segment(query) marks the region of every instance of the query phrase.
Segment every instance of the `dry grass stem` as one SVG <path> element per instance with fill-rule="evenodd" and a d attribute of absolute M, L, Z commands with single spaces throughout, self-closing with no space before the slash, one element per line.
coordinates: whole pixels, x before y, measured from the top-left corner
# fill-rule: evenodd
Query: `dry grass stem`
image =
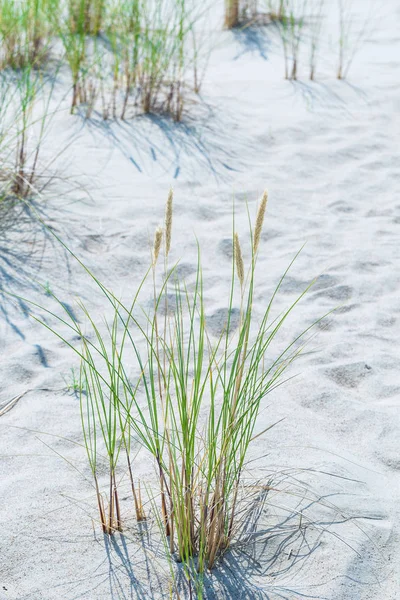
<path fill-rule="evenodd" d="M 239 23 L 239 0 L 226 0 L 225 13 L 225 27 L 229 29 L 236 27 Z"/>

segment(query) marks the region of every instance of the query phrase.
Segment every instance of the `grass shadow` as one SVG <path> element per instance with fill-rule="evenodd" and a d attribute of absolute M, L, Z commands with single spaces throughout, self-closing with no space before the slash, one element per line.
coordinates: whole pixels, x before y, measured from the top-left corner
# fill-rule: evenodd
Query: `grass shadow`
<path fill-rule="evenodd" d="M 324 546 L 325 537 L 331 535 L 353 552 L 353 556 L 358 555 L 337 532 L 343 524 L 355 521 L 356 517 L 345 517 L 331 502 L 332 494 L 310 499 L 309 494 L 293 504 L 291 510 L 283 509 L 270 497 L 272 488 L 265 487 L 255 497 L 241 516 L 241 530 L 236 541 L 229 550 L 219 561 L 213 571 L 204 575 L 204 600 L 324 600 L 330 598 L 328 587 L 331 577 L 320 582 L 309 574 L 314 561 L 320 560 L 319 550 Z M 178 578 L 179 586 L 184 592 L 184 598 L 191 598 L 183 571 L 179 571 Z M 315 514 L 315 519 L 305 516 Z"/>
<path fill-rule="evenodd" d="M 90 121 L 82 117 L 81 128 L 85 127 L 94 133 L 99 132 L 107 138 L 113 147 L 118 149 L 135 170 L 137 174 L 152 174 L 155 166 L 159 173 L 167 175 L 173 179 L 185 178 L 196 181 L 201 173 L 208 172 L 215 182 L 229 181 L 232 172 L 245 170 L 243 141 L 234 139 L 235 119 L 233 115 L 229 115 L 226 111 L 222 114 L 218 108 L 206 103 L 198 95 L 195 102 L 195 107 L 190 116 L 186 113 L 180 123 L 165 115 L 138 115 L 131 119 L 122 120 L 118 119 L 104 121 L 100 115 L 93 115 Z"/>
<path fill-rule="evenodd" d="M 263 60 L 268 60 L 271 47 L 271 40 L 267 33 L 267 27 L 256 23 L 251 23 L 246 26 L 232 29 L 235 40 L 240 46 L 240 51 L 235 55 L 234 60 L 238 60 L 243 56 L 247 54 L 258 54 Z"/>
<path fill-rule="evenodd" d="M 364 90 L 343 80 L 339 82 L 337 80 L 327 83 L 320 81 L 289 80 L 294 94 L 302 97 L 305 103 L 310 110 L 321 109 L 339 109 L 351 117 L 354 113 L 354 102 L 350 103 L 349 94 L 359 102 L 365 105 L 368 105 L 368 96 Z"/>
<path fill-rule="evenodd" d="M 0 308 L 0 313 L 5 321 L 22 340 L 26 338 L 14 321 L 10 311 L 11 304 L 17 302 L 20 312 L 18 316 L 29 317 L 29 308 L 20 300 L 11 300 L 6 293 L 20 293 L 27 289 L 40 288 L 35 283 L 35 277 L 45 263 L 49 245 L 54 250 L 54 238 L 46 228 L 33 217 L 28 204 L 17 200 L 5 199 L 0 203 L 0 293 L 1 297 Z M 39 203 L 31 201 L 35 209 L 41 216 L 45 218 L 45 211 Z"/>

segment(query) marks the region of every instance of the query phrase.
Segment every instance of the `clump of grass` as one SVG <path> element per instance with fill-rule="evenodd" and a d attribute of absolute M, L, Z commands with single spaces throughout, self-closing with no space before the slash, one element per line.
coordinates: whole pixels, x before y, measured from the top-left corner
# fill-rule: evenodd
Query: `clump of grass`
<path fill-rule="evenodd" d="M 181 121 L 184 105 L 184 89 L 189 86 L 189 72 L 193 69 L 193 85 L 197 93 L 200 88 L 202 75 L 199 71 L 199 61 L 201 49 L 201 38 L 193 28 L 200 11 L 187 8 L 187 0 L 173 0 L 167 3 L 163 0 L 156 0 L 150 3 L 144 0 L 117 0 L 111 7 L 102 3 L 101 22 L 95 29 L 88 27 L 86 1 L 80 0 L 74 10 L 75 17 L 67 16 L 58 28 L 71 71 L 73 84 L 72 113 L 78 105 L 86 105 L 86 117 L 91 116 L 101 100 L 101 113 L 104 119 L 119 117 L 125 119 L 130 108 L 135 113 L 168 113 L 177 121 Z M 101 29 L 101 36 L 94 34 Z"/>
<path fill-rule="evenodd" d="M 282 41 L 286 79 L 297 80 L 301 51 L 305 41 L 309 41 L 309 80 L 315 80 L 318 56 L 318 51 L 321 41 L 321 34 L 324 18 L 325 0 L 280 0 L 278 13 L 275 3 L 269 2 L 271 20 L 275 22 Z M 371 18 L 372 2 L 368 4 L 369 8 L 357 21 L 354 6 L 353 0 L 337 0 L 338 19 L 339 25 L 338 54 L 338 64 L 336 74 L 337 79 L 346 78 L 359 48 L 365 38 Z"/>
<path fill-rule="evenodd" d="M 373 22 L 372 15 L 373 2 L 369 2 L 368 10 L 364 11 L 365 16 L 359 25 L 357 33 L 356 30 L 356 21 L 353 8 L 354 6 L 353 0 L 338 0 L 339 26 L 339 45 L 338 64 L 336 76 L 340 80 L 346 78 L 353 62 L 356 54 L 360 47 L 367 33 L 369 23 Z"/>
<path fill-rule="evenodd" d="M 64 56 L 71 72 L 72 86 L 71 114 L 81 107 L 84 115 L 89 118 L 97 111 L 104 118 L 126 118 L 127 112 L 168 113 L 178 122 L 182 119 L 186 89 L 193 87 L 195 92 L 199 92 L 204 73 L 202 58 L 203 35 L 194 26 L 204 10 L 188 4 L 188 0 L 155 0 L 151 2 L 144 0 L 68 0 L 65 6 L 57 0 L 34 0 L 30 2 L 15 0 L 0 0 L 0 37 L 2 41 L 0 52 L 0 69 L 11 68 L 17 71 L 27 68 L 37 70 L 47 64 L 52 43 L 61 40 Z"/>
<path fill-rule="evenodd" d="M 82 31 L 87 35 L 92 35 L 96 36 L 100 34 L 105 20 L 106 6 L 106 0 L 68 0 L 68 12 L 69 28 L 72 33 L 78 33 Z"/>
<path fill-rule="evenodd" d="M 1 68 L 21 69 L 33 66 L 37 68 L 43 67 L 48 58 L 52 35 L 51 23 L 53 14 L 57 13 L 59 9 L 59 0 L 33 0 L 29 2 L 22 2 L 18 0 L 0 0 L 0 36 L 1 40 L 0 61 Z"/>
<path fill-rule="evenodd" d="M 76 395 L 81 394 L 85 392 L 84 383 L 81 379 L 79 371 L 72 366 L 68 374 L 69 375 L 64 376 L 63 379 L 65 386 L 66 390 L 75 394 Z M 46 290 L 46 295 L 51 296 L 51 289 Z"/>
<path fill-rule="evenodd" d="M 41 72 L 30 65 L 14 73 L 0 74 L 2 103 L 0 115 L 1 119 L 0 138 L 0 169 L 1 191 L 2 197 L 26 198 L 34 193 L 34 188 L 39 177 L 39 158 L 43 140 L 50 113 L 50 106 L 53 90 L 53 85 L 46 82 Z"/>
<path fill-rule="evenodd" d="M 267 7 L 269 18 L 271 22 L 276 22 L 281 20 L 284 14 L 285 0 L 265 0 L 264 3 Z"/>
<path fill-rule="evenodd" d="M 76 107 L 87 99 L 87 89 L 86 85 L 87 79 L 87 39 L 84 27 L 84 18 L 83 14 L 80 21 L 72 21 L 68 17 L 64 22 L 59 25 L 58 32 L 62 42 L 66 59 L 70 69 L 72 78 L 72 90 L 71 113 L 73 113 Z"/>
<path fill-rule="evenodd" d="M 63 45 L 65 56 L 71 72 L 72 80 L 72 90 L 71 113 L 74 113 L 77 107 L 85 105 L 86 109 L 85 118 L 90 118 L 95 108 L 97 100 L 101 93 L 101 87 L 105 76 L 109 74 L 109 64 L 104 61 L 105 49 L 100 36 L 107 26 L 108 4 L 105 0 L 69 0 L 67 13 L 57 22 L 57 31 Z"/>
<path fill-rule="evenodd" d="M 311 81 L 315 80 L 316 71 L 318 54 L 318 50 L 320 42 L 322 26 L 323 24 L 323 13 L 325 6 L 325 0 L 318 0 L 316 10 L 313 15 L 313 21 L 311 26 L 310 43 L 309 65 L 310 69 L 309 73 L 309 77 Z"/>
<path fill-rule="evenodd" d="M 32 121 L 32 116 L 40 82 L 39 77 L 32 73 L 31 67 L 27 66 L 20 74 L 16 81 L 21 110 L 20 124 L 17 133 L 17 143 L 15 169 L 15 174 L 12 186 L 12 193 L 19 197 L 25 197 L 29 192 L 29 186 L 32 184 L 35 173 L 39 148 L 37 150 L 30 173 L 27 172 L 27 164 L 28 158 L 27 151 L 29 130 L 29 126 Z"/>
<path fill-rule="evenodd" d="M 190 287 L 180 278 L 175 266 L 168 265 L 171 254 L 173 194 L 171 190 L 167 202 L 164 227 L 156 228 L 150 266 L 129 304 L 123 303 L 81 263 L 111 307 L 113 318 L 102 326 L 84 305 L 79 304 L 87 323 L 84 328 L 63 303 L 53 296 L 68 318 L 46 311 L 82 340 L 80 347 L 75 347 L 65 333 L 52 329 L 81 359 L 81 385 L 87 392 L 81 395 L 81 416 L 84 439 L 98 500 L 99 518 L 104 532 L 110 535 L 123 527 L 119 503 L 116 473 L 125 454 L 130 475 L 136 517 L 140 522 L 145 516 L 140 489 L 135 483 L 134 462 L 131 457 L 132 444 L 138 444 L 154 461 L 159 481 L 159 502 L 150 497 L 157 505 L 164 538 L 170 554 L 183 564 L 188 576 L 201 588 L 202 572 L 213 568 L 218 560 L 230 547 L 240 527 L 242 480 L 249 448 L 253 441 L 274 426 L 274 421 L 260 431 L 258 417 L 267 395 L 279 386 L 286 370 L 300 354 L 310 327 L 300 334 L 285 348 L 274 352 L 272 344 L 308 288 L 289 306 L 279 314 L 275 312 L 274 302 L 290 265 L 277 284 L 257 324 L 253 316 L 257 261 L 267 205 L 267 193 L 262 196 L 253 228 L 249 218 L 249 252 L 244 253 L 235 226 L 233 233 L 233 252 L 232 275 L 226 309 L 226 323 L 220 335 L 215 338 L 208 331 L 200 247 L 198 251 L 195 280 Z M 100 444 L 107 457 L 109 478 L 108 501 L 104 501 L 98 478 L 98 459 Z M 154 297 L 149 310 L 140 307 L 139 295 L 151 290 Z M 239 323 L 235 331 L 232 315 L 237 304 L 241 307 Z M 36 315 L 37 320 L 50 329 L 47 321 Z"/>
<path fill-rule="evenodd" d="M 172 8 L 167 6 L 160 0 L 156 0 L 153 7 L 142 5 L 141 10 L 141 25 L 139 65 L 137 84 L 140 94 L 140 102 L 144 113 L 159 111 L 171 114 L 176 121 L 180 121 L 182 117 L 184 98 L 183 99 L 184 78 L 186 66 L 186 40 L 191 26 L 187 21 L 186 4 L 185 0 L 174 0 Z"/>
<path fill-rule="evenodd" d="M 305 13 L 307 4 L 307 0 L 285 0 L 280 6 L 280 10 L 278 24 L 278 30 L 280 34 L 282 42 L 284 56 L 285 76 L 286 79 L 296 80 L 298 76 L 299 57 L 299 53 L 304 31 L 305 21 Z"/>

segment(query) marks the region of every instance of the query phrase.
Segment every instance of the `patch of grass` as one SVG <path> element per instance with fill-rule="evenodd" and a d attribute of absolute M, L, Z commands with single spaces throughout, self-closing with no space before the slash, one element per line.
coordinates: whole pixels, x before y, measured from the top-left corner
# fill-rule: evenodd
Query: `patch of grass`
<path fill-rule="evenodd" d="M 285 75 L 286 79 L 296 80 L 298 76 L 299 56 L 299 52 L 304 32 L 307 0 L 284 0 L 279 9 L 279 19 L 277 23 L 278 30 L 281 37 L 284 55 Z"/>
<path fill-rule="evenodd" d="M 41 72 L 35 69 L 31 65 L 14 72 L 0 73 L 1 106 L 0 113 L 0 189 L 2 197 L 26 198 L 35 193 L 35 187 L 41 175 L 39 160 L 41 148 L 47 125 L 51 115 L 50 106 L 54 85 L 46 81 Z"/>
<path fill-rule="evenodd" d="M 20 69 L 33 67 L 38 68 L 42 67 L 47 60 L 52 36 L 51 19 L 52 14 L 56 14 L 59 9 L 59 0 L 34 0 L 27 2 L 16 0 L 0 0 L 0 37 L 1 41 L 0 60 L 0 68 Z"/>
<path fill-rule="evenodd" d="M 244 255 L 234 221 L 232 274 L 226 309 L 226 324 L 218 337 L 213 336 L 208 330 L 200 246 L 198 250 L 196 279 L 190 285 L 180 278 L 175 266 L 169 267 L 172 235 L 172 216 L 173 194 L 169 192 L 164 227 L 156 228 L 151 264 L 129 304 L 124 304 L 81 263 L 111 307 L 112 319 L 103 322 L 80 302 L 80 321 L 53 295 L 64 316 L 46 310 L 63 328 L 55 329 L 37 314 L 36 319 L 66 343 L 82 360 L 78 387 L 87 391 L 80 395 L 83 436 L 97 494 L 100 521 L 104 532 L 110 534 L 123 528 L 119 502 L 116 474 L 124 457 L 128 466 L 137 520 L 146 518 L 139 486 L 135 485 L 134 462 L 131 457 L 132 444 L 138 445 L 153 461 L 158 475 L 159 491 L 149 502 L 156 503 L 166 545 L 171 555 L 183 564 L 189 578 L 201 589 L 202 575 L 206 569 L 212 569 L 218 560 L 230 547 L 241 526 L 243 494 L 242 478 L 250 445 L 277 423 L 272 420 L 260 429 L 258 416 L 265 405 L 265 397 L 283 383 L 286 370 L 299 357 L 311 327 L 295 336 L 287 347 L 274 350 L 274 342 L 310 286 L 287 308 L 276 313 L 275 300 L 292 262 L 279 281 L 256 323 L 253 313 L 256 284 L 256 266 L 267 203 L 267 193 L 261 200 L 253 227 L 249 218 L 249 251 Z M 99 447 L 108 456 L 109 486 L 106 500 L 99 484 L 98 471 Z M 152 293 L 151 309 L 147 310 L 141 305 L 140 295 Z M 78 348 L 71 340 L 70 334 L 80 337 L 81 343 Z M 239 321 L 235 324 L 231 316 L 239 310 Z"/>
<path fill-rule="evenodd" d="M 106 6 L 106 0 L 68 0 L 68 15 L 69 29 L 72 34 L 82 32 L 87 35 L 92 35 L 96 36 L 101 33 L 105 18 Z"/>
<path fill-rule="evenodd" d="M 318 0 L 316 4 L 314 14 L 313 12 L 312 18 L 310 40 L 309 67 L 310 68 L 309 77 L 311 81 L 315 80 L 319 47 L 321 39 L 321 34 L 324 18 L 325 0 Z"/>
<path fill-rule="evenodd" d="M 56 58 L 60 45 L 63 50 L 63 58 L 69 66 L 72 80 L 71 113 L 80 107 L 87 119 L 97 112 L 105 118 L 125 118 L 129 109 L 130 114 L 143 113 L 167 113 L 177 121 L 181 120 L 184 106 L 185 90 L 192 88 L 199 92 L 202 76 L 199 69 L 199 59 L 202 53 L 203 31 L 200 36 L 194 26 L 205 7 L 199 7 L 190 0 L 114 0 L 68 0 L 65 6 L 57 0 L 34 0 L 30 2 L 15 0 L 0 0 L 0 70 L 12 69 L 17 72 L 24 69 L 43 70 L 48 64 L 52 47 L 56 51 L 52 58 Z"/>
<path fill-rule="evenodd" d="M 364 11 L 362 19 L 357 21 L 354 9 L 354 4 L 353 0 L 337 0 L 339 29 L 339 51 L 338 56 L 337 79 L 341 80 L 346 78 L 358 51 L 368 33 L 368 29 L 374 21 L 372 11 L 374 6 L 373 0 L 369 1 Z"/>
<path fill-rule="evenodd" d="M 189 86 L 188 70 L 194 70 L 194 86 L 198 92 L 200 85 L 198 62 L 202 38 L 194 34 L 194 27 L 199 11 L 187 8 L 187 0 L 159 0 L 149 3 L 144 0 L 117 0 L 113 5 L 98 3 L 102 11 L 96 26 L 88 27 L 92 12 L 86 10 L 88 3 L 80 0 L 72 18 L 68 14 L 59 25 L 58 33 L 63 43 L 66 58 L 72 74 L 73 89 L 71 113 L 80 105 L 86 106 L 86 117 L 90 117 L 96 109 L 105 119 L 119 117 L 125 119 L 129 108 L 133 113 L 167 113 L 177 121 L 181 120 L 184 106 L 184 89 Z M 197 44 L 190 49 L 190 42 L 194 38 Z"/>
<path fill-rule="evenodd" d="M 76 394 L 76 395 L 85 393 L 85 387 L 84 383 L 81 379 L 80 372 L 75 367 L 71 367 L 69 374 L 63 377 L 65 385 L 67 391 Z M 53 295 L 50 291 L 48 295 Z"/>

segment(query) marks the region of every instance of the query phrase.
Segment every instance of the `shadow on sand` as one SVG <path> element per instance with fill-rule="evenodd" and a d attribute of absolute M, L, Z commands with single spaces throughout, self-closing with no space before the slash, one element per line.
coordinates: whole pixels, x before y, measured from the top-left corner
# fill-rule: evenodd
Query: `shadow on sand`
<path fill-rule="evenodd" d="M 94 115 L 89 121 L 82 117 L 81 129 L 85 128 L 93 134 L 99 133 L 105 136 L 112 146 L 117 149 L 133 166 L 138 174 L 154 175 L 155 169 L 158 175 L 165 175 L 173 179 L 183 178 L 195 182 L 199 182 L 199 172 L 203 176 L 206 171 L 217 182 L 227 181 L 233 172 L 240 172 L 245 170 L 244 156 L 246 155 L 243 140 L 235 139 L 237 128 L 234 116 L 225 111 L 207 104 L 198 95 L 191 110 L 191 115 L 186 114 L 181 122 L 176 122 L 166 115 L 138 115 L 131 119 L 124 120 L 116 119 L 104 121 L 100 115 Z M 188 98 L 188 104 L 192 101 Z"/>
<path fill-rule="evenodd" d="M 288 511 L 285 517 L 281 511 L 275 511 L 269 501 L 269 491 L 262 490 L 242 516 L 240 533 L 229 551 L 221 558 L 212 572 L 204 575 L 203 600 L 325 600 L 324 589 L 327 582 L 311 584 L 308 574 L 326 533 L 339 537 L 330 529 L 348 520 L 338 513 L 322 516 L 310 522 L 305 515 L 310 511 L 319 510 L 320 504 L 330 503 L 330 496 L 303 502 L 300 510 Z M 108 578 L 110 599 L 136 600 L 178 598 L 172 590 L 178 589 L 180 600 L 195 600 L 198 596 L 195 583 L 189 584 L 182 565 L 175 565 L 175 584 L 163 555 L 164 549 L 161 542 L 157 543 L 147 525 L 142 525 L 135 534 L 135 540 L 122 534 L 111 538 L 105 536 L 104 541 L 108 563 Z"/>
<path fill-rule="evenodd" d="M 354 114 L 355 103 L 362 105 L 367 105 L 369 100 L 366 92 L 361 88 L 356 86 L 345 80 L 334 80 L 327 82 L 322 81 L 296 80 L 290 80 L 291 87 L 294 95 L 300 95 L 309 110 L 328 109 L 333 109 L 338 110 L 350 116 Z"/>
<path fill-rule="evenodd" d="M 250 23 L 250 24 L 231 30 L 240 48 L 239 52 L 235 55 L 234 60 L 237 60 L 247 54 L 258 54 L 262 59 L 267 60 L 272 46 L 271 39 L 269 35 L 269 31 L 266 27 L 256 23 Z"/>
<path fill-rule="evenodd" d="M 29 309 L 21 299 L 11 297 L 7 295 L 14 293 L 23 295 L 26 289 L 40 288 L 35 283 L 35 277 L 45 263 L 49 245 L 54 249 L 54 239 L 50 232 L 43 227 L 40 222 L 33 218 L 28 204 L 16 201 L 3 200 L 0 206 L 0 315 L 21 340 L 26 338 L 12 318 L 11 304 L 19 306 L 19 316 L 29 317 Z M 34 205 L 35 209 L 43 218 L 45 215 L 42 207 Z"/>

